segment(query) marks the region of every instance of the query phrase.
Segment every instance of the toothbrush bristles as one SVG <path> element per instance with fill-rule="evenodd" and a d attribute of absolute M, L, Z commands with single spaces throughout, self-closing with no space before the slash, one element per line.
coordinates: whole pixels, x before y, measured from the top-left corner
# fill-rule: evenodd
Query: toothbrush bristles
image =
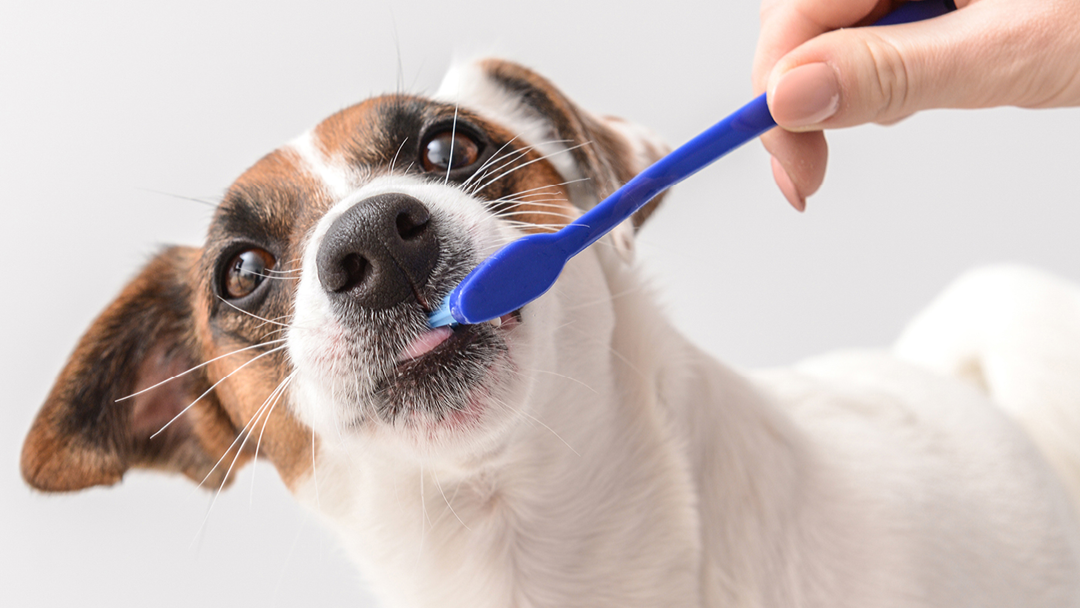
<path fill-rule="evenodd" d="M 431 312 L 428 317 L 428 324 L 432 329 L 443 326 L 453 326 L 457 324 L 450 311 L 449 304 L 449 296 L 442 301 L 439 308 Z"/>

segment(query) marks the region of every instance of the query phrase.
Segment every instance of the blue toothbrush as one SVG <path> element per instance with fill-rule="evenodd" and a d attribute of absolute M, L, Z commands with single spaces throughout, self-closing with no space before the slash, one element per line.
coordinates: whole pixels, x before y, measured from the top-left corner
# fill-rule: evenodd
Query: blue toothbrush
<path fill-rule="evenodd" d="M 539 297 L 553 285 L 568 260 L 595 242 L 663 191 L 689 177 L 738 147 L 776 126 L 767 106 L 766 95 L 763 94 L 650 166 L 575 221 L 556 232 L 528 235 L 509 243 L 479 265 L 445 298 L 440 307 L 428 316 L 431 328 L 448 325 L 483 323 L 514 311 Z M 923 0 L 903 4 L 873 25 L 888 25 L 925 20 L 956 9 L 953 0 Z"/>

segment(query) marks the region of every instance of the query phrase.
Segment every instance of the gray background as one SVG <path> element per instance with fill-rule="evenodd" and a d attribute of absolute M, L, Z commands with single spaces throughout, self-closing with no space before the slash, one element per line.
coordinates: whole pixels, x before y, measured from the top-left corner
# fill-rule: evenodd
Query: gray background
<path fill-rule="evenodd" d="M 336 2 L 226 4 L 193 0 L 170 7 L 150 2 L 6 2 L 0 10 L 0 164 L 3 197 L 2 408 L 0 415 L 0 602 L 8 606 L 365 605 L 363 586 L 330 535 L 291 501 L 271 467 L 244 470 L 206 518 L 211 496 L 184 480 L 132 472 L 119 487 L 58 497 L 33 494 L 17 476 L 21 438 L 80 333 L 159 243 L 199 243 L 212 209 L 178 197 L 216 197 L 245 167 L 329 114 L 372 94 L 394 90 L 400 61 L 407 90 L 432 93 L 453 55 L 497 54 L 532 65 L 593 111 L 618 114 L 649 126 L 679 144 L 750 98 L 749 69 L 757 33 L 756 1 L 658 3 Z M 970 266 L 1005 260 L 1025 261 L 1080 280 L 1078 189 L 1080 111 L 1002 111 L 930 112 L 889 128 L 871 126 L 833 133 L 830 176 L 803 216 L 790 210 L 772 183 L 766 154 L 754 143 L 676 189 L 640 237 L 642 261 L 676 324 L 712 353 L 736 366 L 777 365 L 838 346 L 886 346 L 908 319 L 951 278 Z"/>

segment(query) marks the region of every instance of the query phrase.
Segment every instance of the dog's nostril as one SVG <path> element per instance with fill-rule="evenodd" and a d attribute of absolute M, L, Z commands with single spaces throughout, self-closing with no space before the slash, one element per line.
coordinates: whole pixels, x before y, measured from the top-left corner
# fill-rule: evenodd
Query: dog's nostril
<path fill-rule="evenodd" d="M 398 235 L 404 240 L 410 240 L 421 236 L 426 229 L 430 218 L 426 213 L 420 214 L 415 210 L 403 210 L 397 216 L 395 221 Z"/>
<path fill-rule="evenodd" d="M 363 282 L 367 273 L 369 266 L 368 261 L 359 254 L 354 253 L 348 255 L 342 259 L 341 264 L 342 277 L 341 285 L 334 289 L 335 292 L 341 292 L 349 290 Z"/>

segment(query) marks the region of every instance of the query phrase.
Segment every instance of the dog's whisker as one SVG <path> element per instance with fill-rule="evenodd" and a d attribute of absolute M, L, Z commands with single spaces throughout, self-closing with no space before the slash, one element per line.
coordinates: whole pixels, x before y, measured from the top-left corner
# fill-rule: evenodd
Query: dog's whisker
<path fill-rule="evenodd" d="M 496 159 L 500 158 L 500 153 L 508 146 L 518 139 L 517 135 L 505 143 L 493 153 L 491 157 L 482 164 L 475 172 L 462 182 L 462 188 L 467 188 L 472 181 L 494 162 L 498 162 Z"/>
<path fill-rule="evenodd" d="M 504 196 L 487 202 L 487 206 L 506 206 L 513 205 L 517 206 L 526 205 L 549 206 L 561 206 L 565 207 L 572 204 L 562 193 L 556 192 L 539 192 L 520 196 L 512 195 Z M 547 198 L 538 198 L 540 197 L 549 197 Z"/>
<path fill-rule="evenodd" d="M 316 440 L 315 427 L 312 425 L 312 434 L 311 438 L 312 452 L 312 472 L 313 482 L 315 490 L 316 502 L 320 509 L 322 506 L 320 497 L 316 463 Z M 339 437 L 340 435 L 340 427 L 339 429 Z"/>
<path fill-rule="evenodd" d="M 181 373 L 175 375 L 159 382 L 151 386 L 115 400 L 116 403 L 138 396 L 186 375 L 215 362 L 235 354 L 258 348 L 267 346 L 271 344 L 276 344 L 286 341 L 284 339 L 283 339 L 255 344 L 226 353 L 197 365 Z"/>
<path fill-rule="evenodd" d="M 284 326 L 288 327 L 288 324 L 278 322 L 267 319 L 238 307 L 230 302 L 226 299 L 218 295 L 219 300 L 228 306 L 241 313 L 261 321 L 265 324 Z"/>
<path fill-rule="evenodd" d="M 447 497 L 435 471 L 433 468 L 432 473 L 433 479 L 446 505 L 450 511 L 463 527 L 471 532 L 472 530 L 460 517 L 453 508 L 451 502 Z"/>
<path fill-rule="evenodd" d="M 525 206 L 530 207 L 553 208 L 568 210 L 571 203 L 565 197 L 555 197 L 557 198 L 520 200 L 516 199 L 498 199 L 491 201 L 490 205 L 510 205 L 515 208 Z"/>
<path fill-rule="evenodd" d="M 482 182 L 490 174 L 501 170 L 511 165 L 518 160 L 528 155 L 529 152 L 539 149 L 541 146 L 549 144 L 560 144 L 569 143 L 571 140 L 551 140 L 537 144 L 526 146 L 512 150 L 503 155 L 497 162 L 503 162 L 498 167 L 494 166 L 482 172 L 479 170 L 472 175 L 467 181 L 471 181 L 475 178 L 478 184 Z M 475 194 L 488 185 L 481 187 L 475 184 L 474 187 L 466 190 L 470 194 Z M 494 164 L 495 158 L 488 161 L 484 166 L 490 164 Z"/>
<path fill-rule="evenodd" d="M 394 155 L 389 166 L 388 173 L 393 174 L 397 160 L 405 144 L 409 139 L 407 136 L 402 141 Z M 399 61 L 400 63 L 400 56 Z"/>
<path fill-rule="evenodd" d="M 235 445 L 237 440 L 244 437 L 222 479 L 220 484 L 215 492 L 205 516 L 196 535 L 196 539 L 200 536 L 226 483 L 229 476 L 240 456 L 243 452 L 244 447 L 251 436 L 251 432 L 247 431 L 249 426 L 253 429 L 262 413 L 267 409 L 268 400 L 254 413 L 251 419 L 240 432 L 237 437 L 219 460 L 203 480 L 197 487 L 201 487 L 206 480 L 229 453 Z"/>
<path fill-rule="evenodd" d="M 484 183 L 484 181 L 489 175 L 502 170 L 510 166 L 515 162 L 528 155 L 532 147 L 526 147 L 513 150 L 504 155 L 504 157 L 497 162 L 500 164 L 494 164 L 482 172 L 475 173 L 476 180 L 466 192 L 473 195 L 486 188 L 489 183 Z"/>
<path fill-rule="evenodd" d="M 295 371 L 284 379 L 274 390 L 271 394 L 272 398 L 276 392 L 277 394 L 263 422 L 256 445 L 253 459 L 251 487 L 249 498 L 249 507 L 253 500 L 255 477 L 256 466 L 262 440 L 269 420 L 274 409 L 285 393 L 289 384 L 295 376 Z"/>
<path fill-rule="evenodd" d="M 447 163 L 447 168 L 444 180 L 444 184 L 448 184 L 450 175 L 453 168 L 453 156 L 456 137 L 456 132 L 458 117 L 459 106 L 455 103 L 450 142 L 450 148 Z"/>
<path fill-rule="evenodd" d="M 280 334 L 288 331 L 290 329 L 287 327 L 280 328 L 274 329 L 262 335 L 261 338 L 263 339 Z M 283 340 L 287 340 L 287 338 L 283 338 Z"/>
<path fill-rule="evenodd" d="M 396 54 L 396 93 L 400 95 L 404 94 L 404 75 L 401 46 L 396 23 L 396 19 L 392 6 L 390 6 L 391 27 L 392 35 L 394 42 Z"/>
<path fill-rule="evenodd" d="M 570 140 L 550 140 L 536 144 L 512 149 L 504 154 L 500 154 L 505 148 L 518 139 L 521 135 L 517 135 L 510 140 L 498 149 L 494 155 L 487 161 L 464 182 L 462 186 L 465 187 L 475 179 L 479 181 L 492 170 L 497 170 L 508 165 L 510 162 L 528 154 L 530 151 L 535 150 L 544 145 L 569 143 Z M 508 160 L 508 162 L 501 165 L 497 168 L 492 169 L 488 169 L 491 166 L 504 160 Z M 471 193 L 477 191 L 474 189 L 469 191 Z"/>
<path fill-rule="evenodd" d="M 605 297 L 585 302 L 582 302 L 566 307 L 566 310 L 570 311 L 597 305 L 610 303 L 618 299 L 641 292 L 645 289 L 641 286 L 638 286 L 607 295 Z"/>
<path fill-rule="evenodd" d="M 498 216 L 491 216 L 481 220 L 485 222 L 499 222 L 507 226 L 520 229 L 541 228 L 553 228 L 557 230 L 568 224 L 561 223 L 550 223 L 530 222 L 505 218 Z M 499 246 L 519 237 L 521 235 L 514 235 L 514 236 L 506 238 L 498 243 Z"/>
<path fill-rule="evenodd" d="M 201 198 L 182 195 L 146 188 L 136 188 L 139 190 L 173 198 L 199 203 L 216 209 L 220 203 L 220 201 L 214 201 L 206 200 Z"/>
<path fill-rule="evenodd" d="M 492 401 L 503 406 L 516 415 L 520 415 L 525 417 L 540 425 L 548 431 L 574 453 L 575 455 L 580 457 L 582 455 L 578 451 L 549 426 L 537 418 L 527 412 L 522 408 L 515 408 L 501 400 L 493 396 L 488 396 Z"/>
<path fill-rule="evenodd" d="M 628 358 L 611 345 L 604 343 L 598 343 L 604 347 L 615 357 L 632 371 L 642 377 L 646 377 L 646 373 L 639 368 Z M 570 324 L 567 324 L 566 329 L 575 331 L 579 334 L 585 334 L 584 331 Z M 595 340 L 591 340 L 590 336 L 584 335 L 585 339 L 595 343 Z"/>
<path fill-rule="evenodd" d="M 262 414 L 267 408 L 273 395 L 273 392 L 255 411 L 243 428 L 239 431 L 234 439 L 226 449 L 221 456 L 194 489 L 193 492 L 202 487 L 205 483 L 213 474 L 241 439 L 250 436 L 249 427 L 253 431 L 258 422 Z M 243 443 L 237 451 L 238 456 L 243 447 Z"/>
<path fill-rule="evenodd" d="M 421 521 L 421 534 L 416 560 L 418 565 L 423 554 L 423 550 L 426 538 L 427 527 L 425 521 L 429 526 L 431 523 L 427 510 L 425 498 L 425 487 L 424 460 L 422 456 L 419 459 L 419 482 L 420 504 L 422 514 Z"/>
<path fill-rule="evenodd" d="M 267 274 L 251 272 L 249 274 L 260 277 L 264 279 L 284 281 L 297 281 L 302 277 L 294 276 L 275 276 L 271 274 Z"/>
<path fill-rule="evenodd" d="M 580 379 L 564 374 L 560 374 L 556 372 L 548 370 L 534 368 L 529 371 L 536 373 L 546 374 L 569 380 L 578 384 L 595 394 L 600 395 L 598 391 Z"/>
<path fill-rule="evenodd" d="M 493 183 L 535 163 L 557 155 L 569 153 L 576 149 L 592 144 L 592 142 L 588 141 L 544 155 L 521 164 L 510 169 L 486 182 L 483 187 L 476 189 L 481 190 L 485 189 Z"/>
<path fill-rule="evenodd" d="M 286 329 L 290 328 L 305 329 L 304 327 L 288 323 L 283 323 L 275 320 L 267 319 L 238 307 L 222 297 L 218 296 L 218 299 L 230 307 L 239 312 L 263 322 L 262 325 L 267 325 L 266 324 L 279 326 Z M 293 315 L 285 315 L 277 318 L 290 317 Z M 261 327 L 261 325 L 255 328 Z"/>
<path fill-rule="evenodd" d="M 556 189 L 562 186 L 566 186 L 582 182 L 587 181 L 591 178 L 584 177 L 565 181 L 555 184 L 549 184 L 528 189 L 519 191 L 507 196 L 518 196 L 532 193 L 541 194 L 548 194 L 543 190 L 552 189 Z"/>
<path fill-rule="evenodd" d="M 498 214 L 494 216 L 501 219 L 520 216 L 547 216 L 565 219 L 571 221 L 577 220 L 580 216 L 575 216 L 564 213 L 540 209 L 534 210 L 526 210 L 512 211 Z"/>
<path fill-rule="evenodd" d="M 241 365 L 227 375 L 216 382 L 209 388 L 172 418 L 149 438 L 152 439 L 165 430 L 197 403 L 223 382 L 249 365 L 262 358 L 268 355 L 284 350 L 287 346 L 280 346 L 260 354 Z"/>

